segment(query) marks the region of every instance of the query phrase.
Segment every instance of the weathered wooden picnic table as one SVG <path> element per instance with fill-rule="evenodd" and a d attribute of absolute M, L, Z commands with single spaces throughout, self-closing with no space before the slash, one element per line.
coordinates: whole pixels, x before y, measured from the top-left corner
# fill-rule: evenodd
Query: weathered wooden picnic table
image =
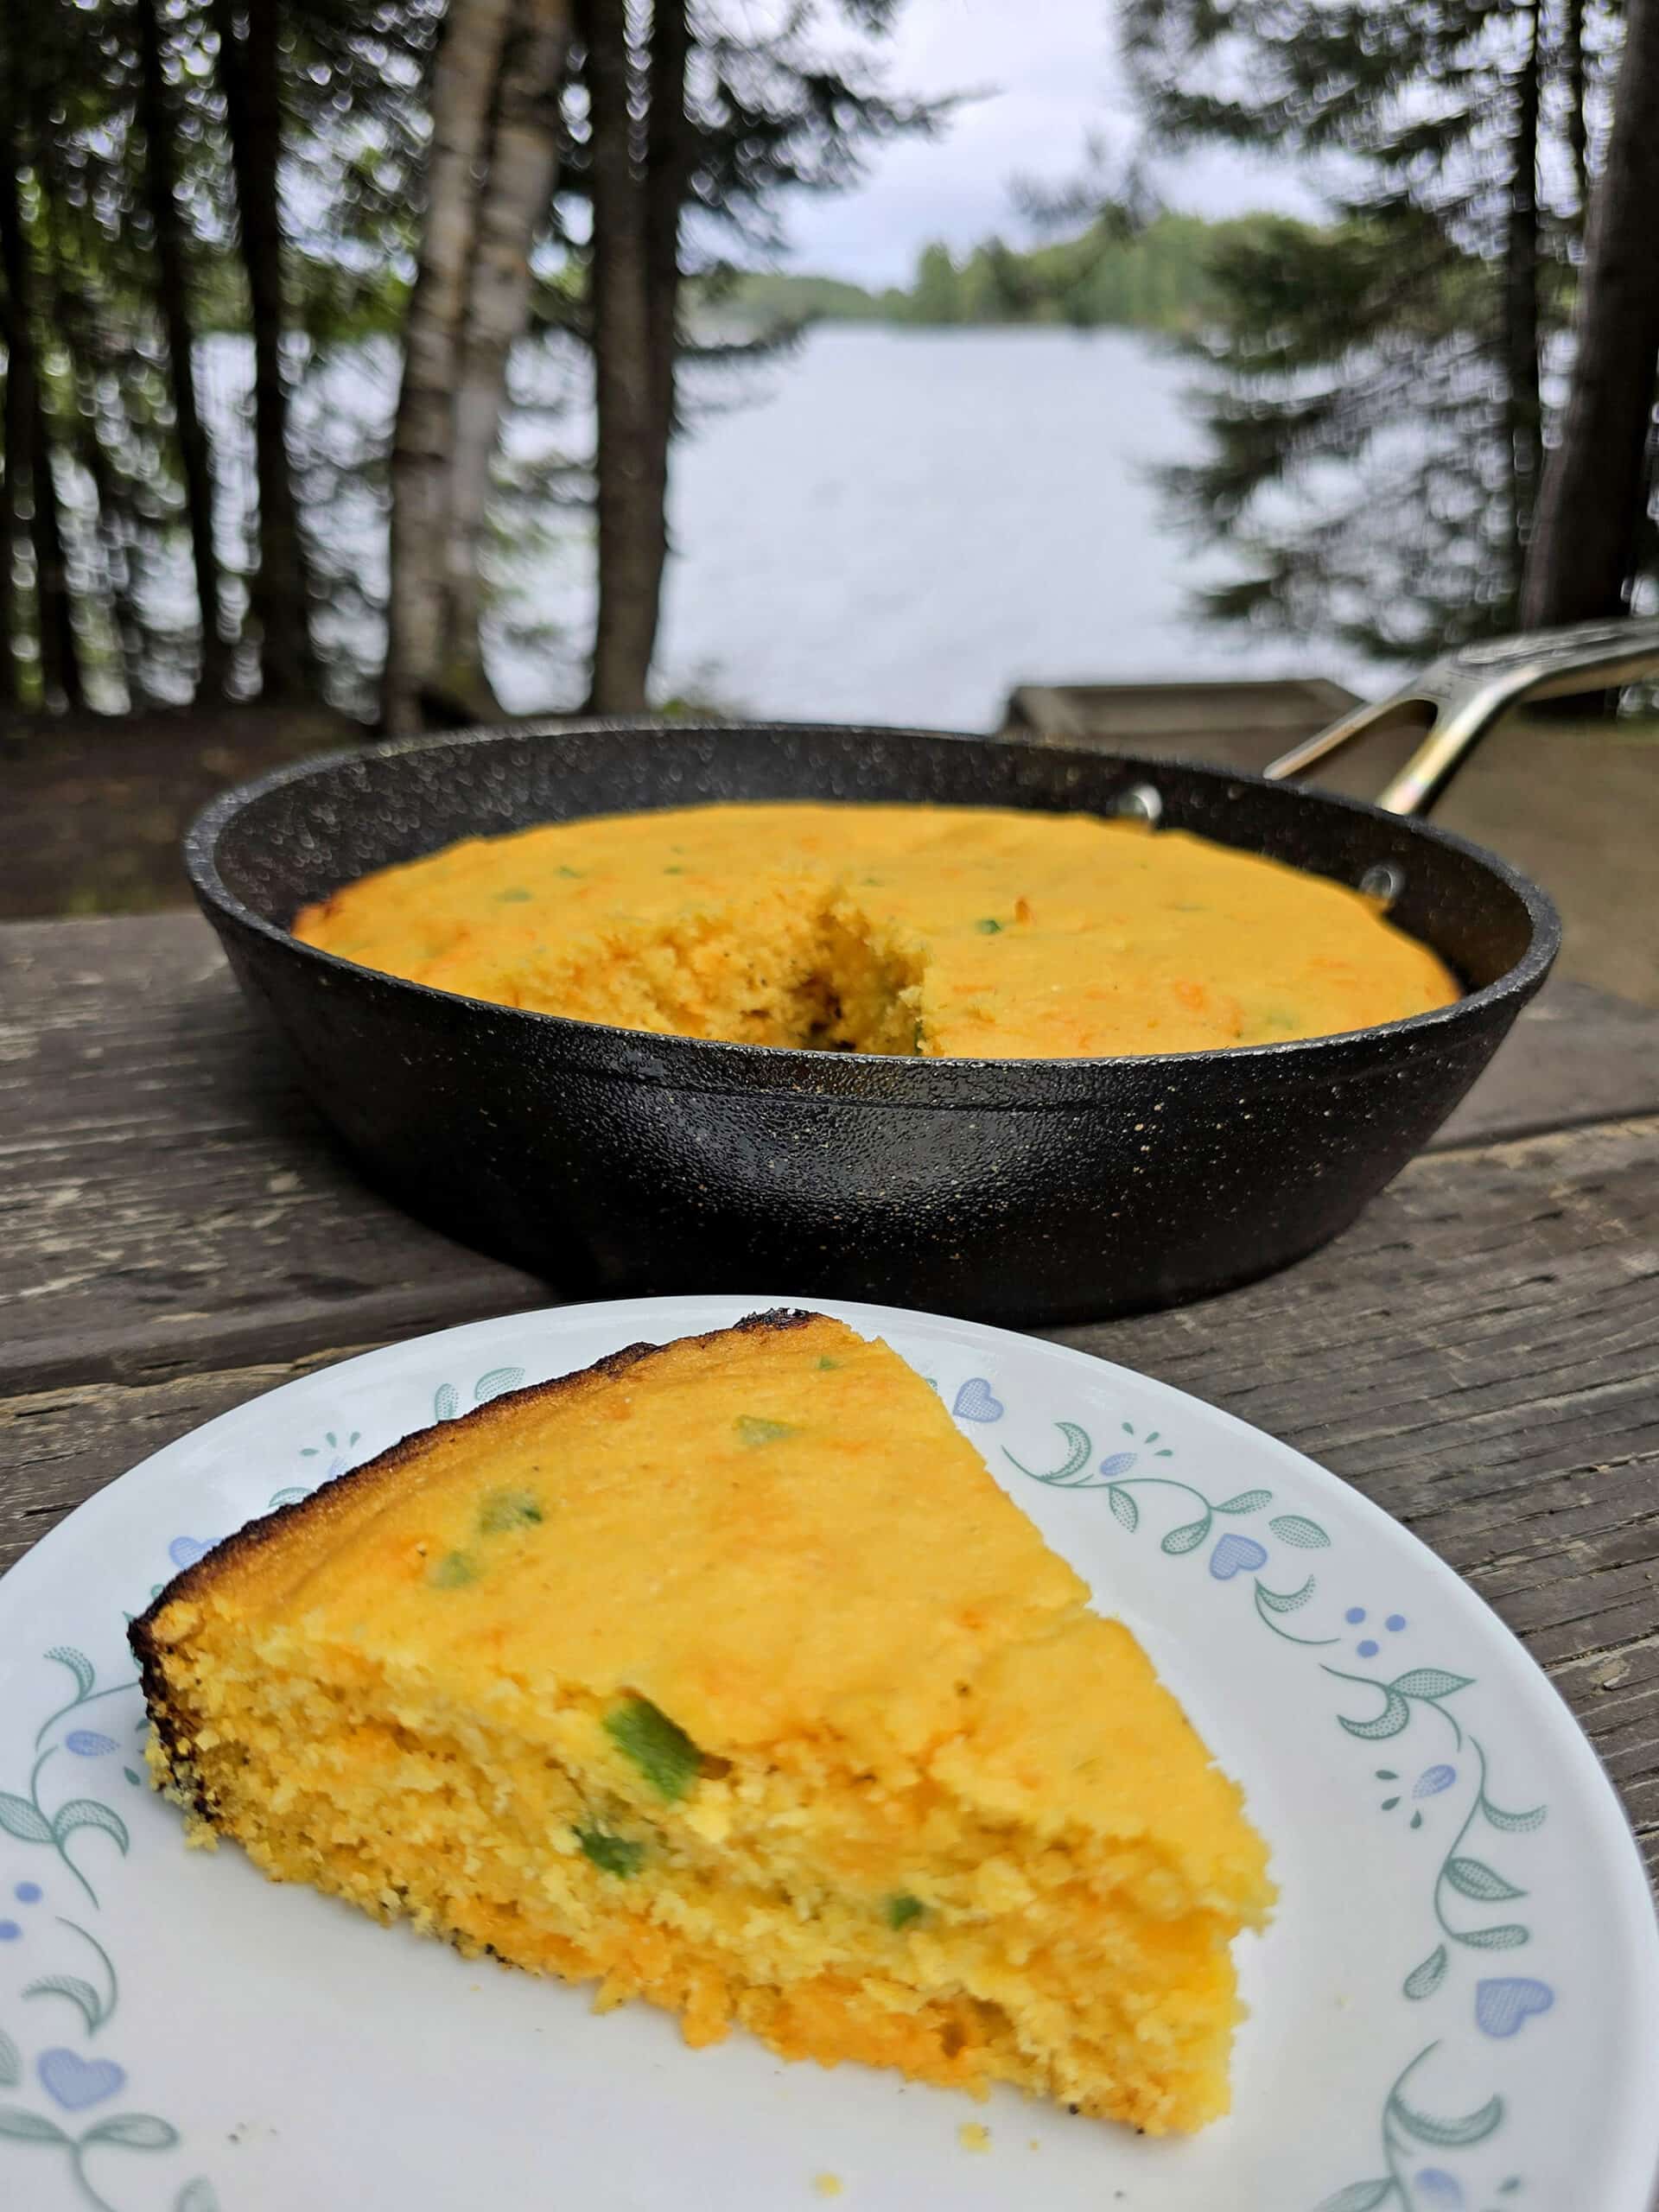
<path fill-rule="evenodd" d="M 1180 1311 L 1054 1332 L 1058 1338 L 1166 1379 L 1294 1443 L 1378 1501 L 1462 1573 L 1527 1643 L 1586 1727 L 1620 1789 L 1651 1865 L 1659 1865 L 1659 1015 L 1571 983 L 1547 990 L 1440 1139 L 1338 1243 L 1281 1276 Z M 481 1316 L 557 1301 L 557 1288 L 473 1253 L 415 1224 L 360 1185 L 298 1092 L 281 1050 L 248 1017 L 204 925 L 183 916 L 0 925 L 0 1571 L 97 1488 L 173 1438 L 234 1404 L 349 1351 Z"/>

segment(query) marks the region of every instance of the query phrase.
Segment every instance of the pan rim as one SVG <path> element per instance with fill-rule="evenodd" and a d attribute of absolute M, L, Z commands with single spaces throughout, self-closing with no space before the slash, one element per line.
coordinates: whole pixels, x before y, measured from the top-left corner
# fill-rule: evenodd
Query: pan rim
<path fill-rule="evenodd" d="M 952 1079 L 1030 1080 L 1063 1070 L 1098 1082 L 1110 1072 L 1129 1070 L 1154 1077 L 1184 1068 L 1233 1071 L 1240 1079 L 1294 1067 L 1332 1046 L 1436 1039 L 1440 1033 L 1510 1002 L 1523 1003 L 1542 982 L 1560 949 L 1560 912 L 1541 887 L 1491 849 L 1415 816 L 1397 815 L 1344 795 L 1294 786 L 1194 758 L 1056 745 L 1012 736 L 902 725 L 800 721 L 552 715 L 374 741 L 309 756 L 231 786 L 211 799 L 192 819 L 181 843 L 186 870 L 199 902 L 284 952 L 342 976 L 364 978 L 423 1002 L 481 1010 L 495 1019 L 531 1025 L 527 1032 L 632 1051 L 671 1049 L 705 1062 L 707 1080 L 694 1082 L 659 1070 L 588 1067 L 584 1075 L 713 1093 L 753 1095 L 752 1077 L 764 1069 L 791 1090 L 842 1100 L 859 1096 L 821 1079 L 831 1071 L 878 1060 L 887 1082 L 914 1090 Z M 1258 1044 L 1160 1053 L 1064 1058 L 856 1055 L 805 1046 L 767 1046 L 589 1022 L 436 988 L 307 944 L 231 892 L 218 869 L 218 841 L 243 810 L 276 791 L 360 762 L 516 740 L 601 735 L 734 735 L 766 734 L 969 745 L 1087 766 L 1111 760 L 1153 778 L 1169 769 L 1303 799 L 1422 839 L 1475 862 L 1518 899 L 1529 922 L 1529 938 L 1521 958 L 1493 981 L 1438 1008 L 1361 1028 Z M 868 1103 L 961 1109 L 964 1097 L 905 1096 L 900 1091 Z M 1028 1108 L 1073 1102 L 1031 1098 Z"/>

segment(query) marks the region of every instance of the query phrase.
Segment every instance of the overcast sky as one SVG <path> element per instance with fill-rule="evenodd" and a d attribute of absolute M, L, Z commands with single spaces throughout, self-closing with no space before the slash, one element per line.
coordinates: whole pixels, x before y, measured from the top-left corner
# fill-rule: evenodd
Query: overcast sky
<path fill-rule="evenodd" d="M 1102 135 L 1114 153 L 1128 153 L 1135 140 L 1135 115 L 1116 48 L 1114 10 L 1106 0 L 901 0 L 895 30 L 879 45 L 889 90 L 927 96 L 975 90 L 987 95 L 963 106 L 939 140 L 902 143 L 874 156 L 866 184 L 855 192 L 798 203 L 790 220 L 791 264 L 878 284 L 907 279 L 920 245 L 935 237 L 963 248 L 994 232 L 1020 235 L 1009 188 L 1016 174 L 1063 181 L 1079 172 L 1090 134 Z M 1223 214 L 1265 205 L 1308 210 L 1310 196 L 1296 177 L 1259 160 L 1207 150 L 1160 166 L 1156 178 L 1168 203 L 1198 213 Z"/>

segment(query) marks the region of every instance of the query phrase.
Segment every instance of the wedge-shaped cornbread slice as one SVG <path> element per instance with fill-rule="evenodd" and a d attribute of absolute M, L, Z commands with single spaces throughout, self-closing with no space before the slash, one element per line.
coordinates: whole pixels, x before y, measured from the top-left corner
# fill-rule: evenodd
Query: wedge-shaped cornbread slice
<path fill-rule="evenodd" d="M 305 1883 L 518 1966 L 599 1982 L 601 2005 L 640 1994 L 678 2013 L 694 2044 L 742 2022 L 785 2056 L 862 2060 L 944 2085 L 1004 2081 L 1151 2131 L 1195 2128 L 1223 2111 L 1237 2005 L 1230 1942 L 1270 1904 L 1265 1850 L 1224 1777 L 1126 1628 L 1086 1610 L 1084 1587 L 996 1484 L 927 1384 L 888 1348 L 823 1316 L 772 1313 L 710 1336 L 633 1349 L 428 1431 L 232 1538 L 174 1582 L 131 1629 L 152 1719 L 152 1772 L 190 1809 L 195 1840 L 231 1835 L 271 1878 Z"/>

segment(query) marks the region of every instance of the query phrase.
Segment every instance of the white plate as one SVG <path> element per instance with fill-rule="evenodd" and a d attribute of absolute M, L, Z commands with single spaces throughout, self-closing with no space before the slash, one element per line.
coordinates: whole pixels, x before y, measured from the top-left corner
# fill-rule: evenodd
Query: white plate
<path fill-rule="evenodd" d="M 693 2055 L 668 2018 L 641 2005 L 597 2018 L 582 1991 L 472 1962 L 300 1889 L 266 1885 L 234 1849 L 187 1853 L 175 1814 L 139 1783 L 141 1717 L 123 1625 L 172 1572 L 254 1515 L 497 1391 L 579 1368 L 626 1343 L 718 1327 L 774 1300 L 720 1297 L 596 1305 L 476 1324 L 353 1359 L 238 1408 L 164 1450 L 80 1508 L 0 1586 L 0 2203 L 31 2212 L 760 2212 L 812 2202 L 835 2176 L 850 2212 L 913 2212 L 919 2206 L 1187 2212 L 1647 2212 L 1659 2146 L 1659 1948 L 1643 1872 L 1612 1789 L 1561 1703 L 1514 1640 L 1450 1571 L 1376 1509 L 1290 1449 L 1170 1389 L 1081 1354 L 986 1327 L 880 1307 L 824 1307 L 891 1343 L 938 1387 L 1000 1481 L 1147 1645 L 1271 1840 L 1283 1902 L 1270 1931 L 1238 1947 L 1250 2015 L 1236 2044 L 1234 2114 L 1193 2139 L 1152 2141 L 999 2092 L 986 2106 L 855 2067 L 785 2066 L 746 2037 Z M 963 2123 L 988 2126 L 988 2149 L 969 2149 Z"/>

